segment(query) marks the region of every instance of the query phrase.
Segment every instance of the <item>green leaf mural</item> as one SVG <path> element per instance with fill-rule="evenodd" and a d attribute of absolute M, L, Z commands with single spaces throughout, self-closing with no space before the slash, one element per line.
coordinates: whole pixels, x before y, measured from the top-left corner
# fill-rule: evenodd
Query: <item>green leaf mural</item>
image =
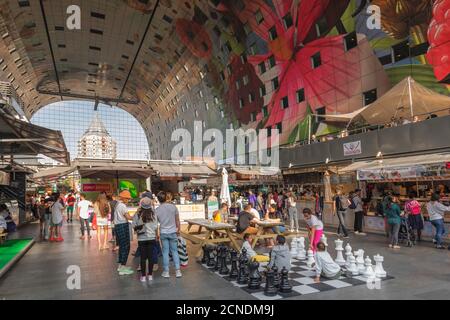
<path fill-rule="evenodd" d="M 308 104 L 307 109 L 307 113 L 306 113 L 304 118 L 293 130 L 290 135 L 288 139 L 288 143 L 294 143 L 297 141 L 303 141 L 308 139 L 310 122 L 311 120 L 311 133 L 312 135 L 315 131 L 317 126 L 312 118 L 313 113 L 311 108 Z"/>

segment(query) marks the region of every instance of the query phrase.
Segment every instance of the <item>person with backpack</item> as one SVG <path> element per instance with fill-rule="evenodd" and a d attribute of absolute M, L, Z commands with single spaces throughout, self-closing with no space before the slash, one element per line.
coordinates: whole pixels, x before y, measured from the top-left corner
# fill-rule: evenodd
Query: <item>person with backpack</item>
<path fill-rule="evenodd" d="M 409 196 L 409 200 L 406 201 L 405 206 L 405 213 L 408 214 L 408 221 L 411 228 L 414 232 L 415 237 L 415 241 L 421 241 L 421 234 L 424 227 L 423 218 L 421 212 L 421 207 L 420 203 L 416 199 L 416 192 L 410 192 Z"/>
<path fill-rule="evenodd" d="M 138 242 L 138 249 L 140 252 L 140 271 L 141 273 L 140 282 L 153 281 L 153 275 L 154 265 L 153 252 L 159 238 L 158 231 L 158 223 L 156 215 L 153 209 L 153 204 L 152 199 L 145 197 L 140 202 L 140 207 L 135 215 L 134 215 L 132 224 L 133 228 L 137 234 Z"/>
<path fill-rule="evenodd" d="M 364 219 L 363 203 L 361 197 L 361 191 L 362 190 L 358 189 L 354 192 L 352 199 L 351 197 L 350 202 L 349 208 L 354 210 L 355 215 L 354 226 L 354 231 L 356 235 L 366 235 L 363 231 L 363 217 Z"/>
<path fill-rule="evenodd" d="M 337 232 L 339 236 L 343 235 L 343 238 L 348 238 L 348 233 L 347 229 L 345 225 L 345 216 L 349 205 L 349 201 L 347 197 L 343 194 L 341 189 L 337 189 L 336 191 L 335 202 L 335 214 L 337 215 L 339 222 L 338 228 Z"/>

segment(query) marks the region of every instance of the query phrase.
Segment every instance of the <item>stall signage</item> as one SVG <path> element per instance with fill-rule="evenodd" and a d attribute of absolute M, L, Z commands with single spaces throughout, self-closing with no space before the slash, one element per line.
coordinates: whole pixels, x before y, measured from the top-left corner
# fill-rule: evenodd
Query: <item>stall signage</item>
<path fill-rule="evenodd" d="M 362 154 L 362 146 L 361 141 L 353 141 L 355 142 L 351 142 L 343 144 L 344 152 L 344 156 L 351 156 L 358 155 Z"/>
<path fill-rule="evenodd" d="M 83 184 L 82 187 L 82 191 L 85 192 L 111 192 L 111 185 L 109 184 Z"/>
<path fill-rule="evenodd" d="M 365 181 L 367 180 L 374 181 L 393 180 L 417 178 L 444 177 L 449 175 L 450 171 L 443 162 L 439 164 L 417 165 L 406 166 L 404 167 L 391 167 L 371 169 L 364 169 L 358 170 L 357 176 L 359 181 Z"/>

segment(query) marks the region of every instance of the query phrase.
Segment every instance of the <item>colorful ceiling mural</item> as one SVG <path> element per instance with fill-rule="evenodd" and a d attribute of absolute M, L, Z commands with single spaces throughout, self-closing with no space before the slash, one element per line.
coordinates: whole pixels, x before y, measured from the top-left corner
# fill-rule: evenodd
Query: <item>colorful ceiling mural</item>
<path fill-rule="evenodd" d="M 409 76 L 432 90 L 446 95 L 450 94 L 450 0 L 198 0 L 182 1 L 98 0 L 86 1 L 46 0 L 41 9 L 37 2 L 1 0 L 0 27 L 9 32 L 0 45 L 4 78 L 13 78 L 24 101 L 26 114 L 31 115 L 44 105 L 64 98 L 64 94 L 74 94 L 89 98 L 102 97 L 104 102 L 115 101 L 139 120 L 152 144 L 152 158 L 169 158 L 172 144 L 170 140 L 171 132 L 182 127 L 192 130 L 194 121 L 202 121 L 204 128 L 226 129 L 231 125 L 245 129 L 278 128 L 281 132 L 281 144 L 293 143 L 306 139 L 313 118 L 312 131 L 319 134 L 340 129 L 333 123 L 327 123 L 322 115 L 349 113 L 375 101 L 399 82 Z M 78 3 L 87 20 L 80 31 L 70 31 L 64 28 L 66 15 L 65 6 Z M 44 22 L 42 12 L 47 16 Z"/>

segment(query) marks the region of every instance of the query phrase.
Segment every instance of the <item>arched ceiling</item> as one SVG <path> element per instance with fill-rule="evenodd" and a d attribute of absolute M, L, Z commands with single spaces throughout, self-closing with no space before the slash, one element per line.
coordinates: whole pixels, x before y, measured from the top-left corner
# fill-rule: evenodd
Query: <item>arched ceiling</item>
<path fill-rule="evenodd" d="M 282 144 L 303 140 L 305 119 L 311 113 L 350 113 L 382 95 L 403 77 L 404 66 L 414 60 L 414 67 L 428 82 L 430 88 L 446 92 L 433 75 L 432 67 L 439 71 L 444 65 L 429 65 L 425 56 L 428 50 L 427 29 L 431 19 L 440 19 L 442 15 L 438 3 L 432 18 L 432 1 L 414 0 L 414 5 L 403 6 L 404 1 L 317 0 L 5 0 L 0 0 L 0 80 L 11 82 L 23 101 L 24 111 L 29 117 L 46 104 L 62 100 L 87 99 L 118 105 L 134 116 L 142 125 L 150 142 L 152 158 L 170 158 L 172 131 L 184 127 L 195 133 L 194 121 L 204 128 L 226 129 L 231 124 L 235 127 L 280 129 Z M 370 3 L 382 6 L 382 30 L 368 30 L 364 7 Z M 399 25 L 397 15 L 409 17 L 415 38 L 409 51 L 401 33 L 389 32 Z M 67 7 L 77 5 L 81 10 L 81 30 L 69 30 L 66 23 L 68 18 Z M 319 129 L 326 132 L 333 129 L 322 124 Z"/>

